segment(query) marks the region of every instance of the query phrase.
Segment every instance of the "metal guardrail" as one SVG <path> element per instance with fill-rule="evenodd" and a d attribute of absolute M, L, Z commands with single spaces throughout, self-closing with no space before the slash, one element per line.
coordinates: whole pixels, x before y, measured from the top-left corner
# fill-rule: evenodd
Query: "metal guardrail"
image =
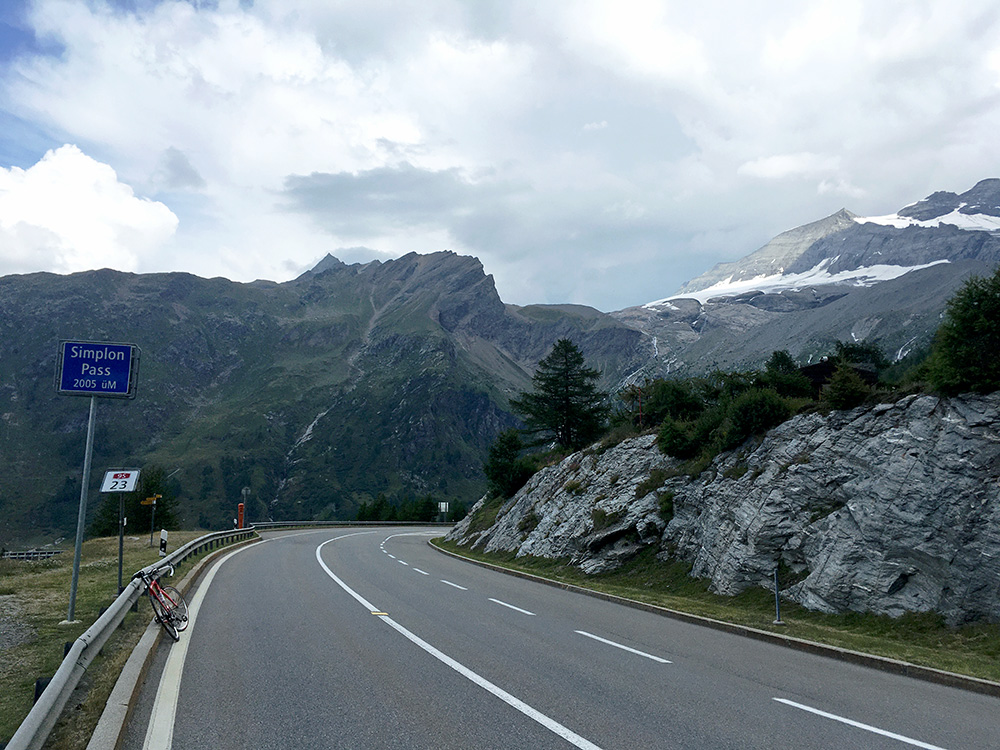
<path fill-rule="evenodd" d="M 145 592 L 141 581 L 131 580 L 112 604 L 73 644 L 50 682 L 6 746 L 6 750 L 40 750 L 85 671 L 131 608 Z M 253 527 L 209 534 L 187 543 L 171 554 L 143 569 L 142 572 L 158 577 L 157 572 L 166 566 L 179 564 L 194 554 L 228 542 L 250 538 L 256 533 Z"/>
<path fill-rule="evenodd" d="M 64 550 L 39 550 L 13 551 L 5 550 L 0 556 L 0 558 L 6 559 L 23 560 L 41 560 L 50 558 L 56 555 L 62 554 Z"/>
<path fill-rule="evenodd" d="M 256 522 L 253 527 L 258 531 L 273 530 L 288 528 L 315 527 L 319 528 L 340 527 L 356 527 L 373 526 L 377 527 L 388 526 L 414 526 L 443 527 L 454 526 L 453 522 L 392 521 L 332 521 L 328 522 L 312 521 L 286 521 L 282 522 Z"/>

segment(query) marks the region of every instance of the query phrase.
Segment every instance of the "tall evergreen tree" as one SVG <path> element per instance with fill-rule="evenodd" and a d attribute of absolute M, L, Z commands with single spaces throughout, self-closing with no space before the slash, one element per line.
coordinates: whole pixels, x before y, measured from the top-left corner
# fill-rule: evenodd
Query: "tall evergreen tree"
<path fill-rule="evenodd" d="M 567 339 L 559 339 L 547 357 L 540 361 L 533 379 L 534 392 L 522 394 L 511 402 L 512 406 L 525 420 L 527 432 L 539 435 L 538 443 L 552 438 L 561 446 L 574 450 L 580 449 L 598 437 L 602 431 L 607 410 L 604 403 L 606 395 L 595 387 L 601 372 L 586 366 L 583 355 L 573 342 Z"/>
<path fill-rule="evenodd" d="M 930 379 L 934 386 L 945 393 L 956 393 L 964 391 L 990 392 L 1000 387 L 1000 274 L 999 269 L 989 278 L 973 277 L 948 301 L 945 319 L 936 333 L 931 358 L 928 364 Z"/>

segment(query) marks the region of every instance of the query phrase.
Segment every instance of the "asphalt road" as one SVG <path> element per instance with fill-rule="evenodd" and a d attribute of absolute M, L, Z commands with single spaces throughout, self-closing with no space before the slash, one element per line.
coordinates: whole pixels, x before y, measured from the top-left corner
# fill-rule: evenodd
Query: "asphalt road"
<path fill-rule="evenodd" d="M 188 597 L 196 617 L 179 644 L 162 644 L 128 731 L 126 748 L 144 748 L 538 748 L 845 749 L 960 748 L 994 750 L 1000 746 L 1000 700 L 893 675 L 712 630 L 490 571 L 443 555 L 426 544 L 440 530 L 378 528 L 276 533 L 220 562 Z"/>

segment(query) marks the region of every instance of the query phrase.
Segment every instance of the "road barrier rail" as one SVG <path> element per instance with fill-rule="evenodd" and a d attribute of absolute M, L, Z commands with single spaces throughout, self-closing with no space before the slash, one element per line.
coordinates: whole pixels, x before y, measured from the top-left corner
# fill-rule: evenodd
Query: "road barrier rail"
<path fill-rule="evenodd" d="M 6 746 L 4 750 L 40 750 L 85 671 L 130 610 L 145 592 L 140 581 L 133 579 L 95 622 L 73 643 L 64 659 L 33 707 Z M 192 556 L 225 544 L 252 538 L 256 533 L 255 527 L 206 534 L 192 541 L 141 571 L 158 578 L 160 570 L 169 566 L 176 566 Z"/>
<path fill-rule="evenodd" d="M 62 554 L 64 550 L 36 550 L 18 551 L 4 550 L 0 556 L 0 558 L 18 560 L 40 560 L 47 559 L 59 554 Z"/>
<path fill-rule="evenodd" d="M 339 527 L 363 527 L 367 526 L 378 527 L 406 526 L 447 527 L 453 526 L 454 522 L 418 521 L 332 521 L 328 522 L 312 521 L 285 521 L 281 522 L 254 522 L 254 528 L 258 531 L 262 531 L 312 527 L 322 528 Z"/>

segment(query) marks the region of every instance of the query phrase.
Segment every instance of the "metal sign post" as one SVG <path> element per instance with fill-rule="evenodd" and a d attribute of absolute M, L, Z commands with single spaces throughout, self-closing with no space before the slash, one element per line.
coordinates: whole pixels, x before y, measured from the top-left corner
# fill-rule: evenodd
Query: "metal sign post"
<path fill-rule="evenodd" d="M 106 472 L 101 489 L 101 493 L 117 492 L 119 501 L 118 564 L 118 593 L 122 593 L 123 567 L 123 539 L 126 520 L 124 513 L 124 493 L 135 491 L 135 486 L 138 480 L 140 472 L 138 469 L 120 469 Z"/>
<path fill-rule="evenodd" d="M 141 505 L 151 505 L 151 523 L 150 542 L 149 546 L 153 547 L 153 537 L 155 526 L 155 517 L 156 501 L 163 496 L 159 494 L 155 494 L 140 502 Z"/>
<path fill-rule="evenodd" d="M 80 561 L 85 525 L 93 446 L 94 429 L 97 397 L 135 398 L 140 349 L 136 345 L 93 342 L 62 341 L 60 345 L 56 375 L 56 391 L 61 394 L 87 396 L 91 399 L 75 548 L 67 623 L 74 623 L 75 601 L 78 584 Z"/>
<path fill-rule="evenodd" d="M 78 583 L 83 537 L 85 527 L 92 454 L 96 406 L 96 398 L 91 396 L 90 406 L 81 492 L 74 555 L 67 623 L 74 623 L 75 601 Z"/>

